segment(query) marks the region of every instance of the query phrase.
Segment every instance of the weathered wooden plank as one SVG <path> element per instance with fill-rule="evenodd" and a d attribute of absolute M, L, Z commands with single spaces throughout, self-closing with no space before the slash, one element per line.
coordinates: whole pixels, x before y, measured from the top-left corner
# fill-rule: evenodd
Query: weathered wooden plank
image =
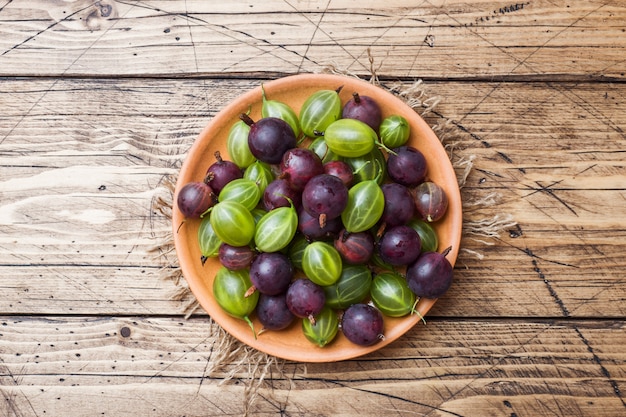
<path fill-rule="evenodd" d="M 622 2 L 599 3 L 592 1 L 578 2 L 574 8 L 564 1 L 541 1 L 505 3 L 491 1 L 414 3 L 403 1 L 370 1 L 296 2 L 270 1 L 258 2 L 234 1 L 221 3 L 197 1 L 92 2 L 80 0 L 71 2 L 54 1 L 9 2 L 2 8 L 0 46 L 1 60 L 0 75 L 111 75 L 256 73 L 260 71 L 272 73 L 314 72 L 330 64 L 356 73 L 367 74 L 370 70 L 369 54 L 373 55 L 378 73 L 398 77 L 502 77 L 555 76 L 623 79 L 626 68 L 623 60 L 625 11 Z"/>
<path fill-rule="evenodd" d="M 170 234 L 170 222 L 152 208 L 157 197 L 170 195 L 163 182 L 166 175 L 175 174 L 198 132 L 226 103 L 257 84 L 260 80 L 199 80 L 17 79 L 2 81 L 0 100 L 0 224 L 0 286 L 4 289 L 0 310 L 8 313 L 61 314 L 141 314 L 146 311 L 179 312 L 180 303 L 168 302 L 172 284 L 158 281 L 158 266 L 150 249 Z M 428 94 L 442 97 L 440 105 L 426 119 L 433 125 L 447 125 L 446 143 L 456 143 L 454 154 L 476 159 L 463 191 L 468 232 L 462 248 L 484 255 L 483 260 L 463 251 L 457 267 L 457 281 L 449 294 L 436 305 L 433 316 L 624 317 L 625 283 L 621 272 L 624 268 L 625 178 L 623 156 L 626 115 L 626 88 L 621 84 L 576 83 L 555 85 L 547 83 L 446 83 L 427 83 Z M 509 214 L 519 226 L 501 231 L 499 239 L 472 234 L 480 222 Z M 487 198 L 493 205 L 472 205 Z M 175 263 L 172 252 L 168 261 Z"/>
<path fill-rule="evenodd" d="M 242 357 L 236 354 L 217 365 L 215 351 L 221 341 L 205 319 L 150 318 L 34 317 L 7 316 L 0 318 L 0 374 L 3 415 L 29 416 L 34 415 L 65 416 L 70 409 L 75 416 L 110 415 L 241 415 L 247 403 L 252 415 L 274 415 L 278 412 L 293 415 L 407 415 L 420 414 L 473 416 L 502 415 L 618 416 L 623 414 L 626 382 L 625 330 L 623 321 L 483 321 L 436 320 L 420 325 L 396 342 L 379 351 L 360 359 L 330 364 L 308 364 L 259 361 L 260 370 L 236 363 Z M 251 374 L 259 375 L 266 365 L 270 375 L 261 383 L 256 400 L 249 403 L 245 393 Z M 228 373 L 234 376 L 230 382 L 218 385 Z M 247 362 L 257 363 L 254 357 Z"/>

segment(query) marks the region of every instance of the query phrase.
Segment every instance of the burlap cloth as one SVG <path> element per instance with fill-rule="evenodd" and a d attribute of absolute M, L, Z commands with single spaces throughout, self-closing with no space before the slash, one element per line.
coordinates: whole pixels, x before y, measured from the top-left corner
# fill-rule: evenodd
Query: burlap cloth
<path fill-rule="evenodd" d="M 469 141 L 473 140 L 453 121 L 438 111 L 437 107 L 444 98 L 429 92 L 429 88 L 421 79 L 411 84 L 396 82 L 381 82 L 372 65 L 370 82 L 393 93 L 404 101 L 429 124 L 441 141 L 454 167 L 461 192 L 464 212 L 496 204 L 499 198 L 498 193 L 469 197 L 464 192 L 464 186 L 468 177 L 474 166 L 475 156 L 465 150 Z M 234 380 L 239 383 L 243 383 L 245 387 L 242 401 L 243 415 L 249 415 L 258 396 L 258 389 L 266 385 L 271 386 L 271 375 L 278 375 L 282 378 L 289 378 L 281 372 L 285 361 L 258 351 L 243 344 L 229 334 L 206 315 L 207 334 L 213 337 L 215 341 L 207 369 L 204 374 L 206 378 L 221 378 L 220 385 Z M 152 250 L 161 266 L 160 277 L 172 285 L 171 299 L 182 305 L 181 312 L 186 319 L 195 313 L 199 313 L 200 306 L 188 287 L 177 261 L 173 241 L 173 237 L 170 233 L 160 238 Z M 499 237 L 501 233 L 514 227 L 516 223 L 510 215 L 499 214 L 486 218 L 468 220 L 464 218 L 462 234 L 462 240 L 471 239 L 483 245 L 494 245 L 493 239 Z M 162 222 L 169 224 L 171 220 L 171 210 L 176 176 L 167 176 L 161 183 L 162 191 L 154 199 L 153 209 L 158 213 Z M 478 251 L 460 247 L 458 264 L 462 257 L 469 256 L 481 259 L 484 255 Z M 357 76 L 332 67 L 326 67 L 323 72 L 352 76 Z"/>

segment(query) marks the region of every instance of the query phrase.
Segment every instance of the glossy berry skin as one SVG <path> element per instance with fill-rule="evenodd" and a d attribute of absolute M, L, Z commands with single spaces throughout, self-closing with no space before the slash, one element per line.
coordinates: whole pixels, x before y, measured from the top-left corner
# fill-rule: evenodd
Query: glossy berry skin
<path fill-rule="evenodd" d="M 324 347 L 334 340 L 338 332 L 339 324 L 339 320 L 336 312 L 327 306 L 325 306 L 316 317 L 314 321 L 308 320 L 302 320 L 302 330 L 305 337 L 312 343 L 320 347 Z"/>
<path fill-rule="evenodd" d="M 286 293 L 283 293 L 275 295 L 269 295 L 260 293 L 256 308 L 256 315 L 265 330 L 282 330 L 286 328 L 294 321 L 296 317 L 288 308 L 286 302 Z"/>
<path fill-rule="evenodd" d="M 421 243 L 419 235 L 413 228 L 406 225 L 399 225 L 386 229 L 379 242 L 380 255 L 383 261 L 395 266 L 407 265 L 415 261 L 419 256 L 421 248 Z"/>
<path fill-rule="evenodd" d="M 350 233 L 343 229 L 334 241 L 334 246 L 340 254 L 342 258 L 346 263 L 354 265 L 363 264 L 367 263 L 370 259 L 374 251 L 375 246 L 372 234 L 367 231 L 352 233 Z"/>
<path fill-rule="evenodd" d="M 385 315 L 391 317 L 402 317 L 414 311 L 416 299 L 415 295 L 409 288 L 405 278 L 397 273 L 388 272 L 384 272 L 375 276 L 372 281 L 370 292 L 372 303 Z"/>
<path fill-rule="evenodd" d="M 355 92 L 352 99 L 349 100 L 344 106 L 342 110 L 342 118 L 347 118 L 360 120 L 370 126 L 374 131 L 378 132 L 382 118 L 381 108 L 375 100 L 369 96 L 361 95 Z"/>
<path fill-rule="evenodd" d="M 221 264 L 231 270 L 240 270 L 249 267 L 255 255 L 254 251 L 248 246 L 233 246 L 226 243 L 222 243 L 219 248 L 218 255 Z"/>
<path fill-rule="evenodd" d="M 358 303 L 351 306 L 346 309 L 342 317 L 341 328 L 346 338 L 357 345 L 366 346 L 370 346 L 384 338 L 383 333 L 384 322 L 382 313 L 374 307 L 368 304 Z"/>
<path fill-rule="evenodd" d="M 413 187 L 418 185 L 425 180 L 427 169 L 427 163 L 423 154 L 416 148 L 409 146 L 403 146 L 393 149 L 393 153 L 390 154 L 387 161 L 387 171 L 390 178 L 394 181 L 408 187 Z"/>
<path fill-rule="evenodd" d="M 410 136 L 410 126 L 407 120 L 403 116 L 397 115 L 390 115 L 382 121 L 378 130 L 381 142 L 388 148 L 394 148 L 402 146 L 406 144 Z"/>
<path fill-rule="evenodd" d="M 344 226 L 347 231 L 353 233 L 365 231 L 373 227 L 380 219 L 384 210 L 384 195 L 376 180 L 360 181 L 350 188 L 348 195 L 348 201 L 344 210 L 341 215 Z"/>
<path fill-rule="evenodd" d="M 262 200 L 265 211 L 270 211 L 279 207 L 289 207 L 292 203 L 297 210 L 301 205 L 301 193 L 290 186 L 289 182 L 285 179 L 278 178 L 268 184 L 264 191 Z"/>
<path fill-rule="evenodd" d="M 334 161 L 329 161 L 324 164 L 324 173 L 335 176 L 341 179 L 344 184 L 348 187 L 352 186 L 354 179 L 354 175 L 351 166 L 347 162 L 339 160 L 332 160 Z"/>
<path fill-rule="evenodd" d="M 339 217 L 346 206 L 348 198 L 348 189 L 340 178 L 327 174 L 322 174 L 312 178 L 306 185 L 302 193 L 302 206 L 309 214 L 319 218 L 322 214 L 328 219 Z"/>
<path fill-rule="evenodd" d="M 234 162 L 222 159 L 219 150 L 214 155 L 216 159 L 214 163 L 210 165 L 206 172 L 207 184 L 213 189 L 214 193 L 219 194 L 225 185 L 235 179 L 242 178 L 243 176 L 243 171 Z"/>
<path fill-rule="evenodd" d="M 312 240 L 336 236 L 341 230 L 343 226 L 340 217 L 338 217 L 331 219 L 327 219 L 324 225 L 320 226 L 319 218 L 311 215 L 306 210 L 302 209 L 298 213 L 299 218 L 298 223 L 298 231 L 304 235 L 308 240 Z"/>
<path fill-rule="evenodd" d="M 283 120 L 275 117 L 269 117 L 260 119 L 251 125 L 250 131 L 248 137 L 248 145 L 252 154 L 259 160 L 271 164 L 278 164 L 286 151 L 297 146 L 297 140 L 293 130 L 289 124 Z"/>
<path fill-rule="evenodd" d="M 320 157 L 313 151 L 307 148 L 293 148 L 286 151 L 283 156 L 279 167 L 280 171 L 280 178 L 285 178 L 293 189 L 301 191 L 310 179 L 317 175 L 324 173 L 323 163 Z"/>
<path fill-rule="evenodd" d="M 445 214 L 447 210 L 448 204 L 447 196 L 443 188 L 431 181 L 425 181 L 416 188 L 414 193 L 415 203 L 415 207 L 422 219 L 430 223 L 440 220 Z"/>
<path fill-rule="evenodd" d="M 212 206 L 214 205 L 217 199 L 211 187 L 203 182 L 191 182 L 184 185 L 180 190 L 177 197 L 177 206 L 185 218 L 197 218 Z"/>
<path fill-rule="evenodd" d="M 406 278 L 410 289 L 419 297 L 423 297 L 433 299 L 438 298 L 445 294 L 451 285 L 453 278 L 453 268 L 448 260 L 443 254 L 436 252 L 425 252 L 420 255 L 416 261 L 407 268 L 406 273 Z"/>
<path fill-rule="evenodd" d="M 415 203 L 409 188 L 397 183 L 392 182 L 383 184 L 381 187 L 385 200 L 384 210 L 381 219 L 387 226 L 394 226 L 407 223 L 414 216 L 415 210 Z"/>
<path fill-rule="evenodd" d="M 325 293 L 321 286 L 314 283 L 308 279 L 297 279 L 288 288 L 286 296 L 286 302 L 289 309 L 295 316 L 302 318 L 308 318 L 314 321 L 314 316 L 320 313 L 325 304 Z"/>
<path fill-rule="evenodd" d="M 251 282 L 259 292 L 270 295 L 276 295 L 286 291 L 290 284 L 294 274 L 294 269 L 292 264 L 287 256 L 279 252 L 267 253 L 260 253 L 252 262 L 249 272 Z"/>

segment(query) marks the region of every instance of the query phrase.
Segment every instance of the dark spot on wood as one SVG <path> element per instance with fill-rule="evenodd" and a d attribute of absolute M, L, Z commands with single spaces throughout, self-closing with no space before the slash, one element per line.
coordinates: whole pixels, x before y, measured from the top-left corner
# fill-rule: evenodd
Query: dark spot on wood
<path fill-rule="evenodd" d="M 130 336 L 131 332 L 130 328 L 129 328 L 125 326 L 120 329 L 120 333 L 122 337 L 126 338 Z"/>
<path fill-rule="evenodd" d="M 101 191 L 106 190 L 106 186 L 104 185 L 100 185 L 102 186 L 98 186 L 100 187 L 97 189 Z"/>
<path fill-rule="evenodd" d="M 518 225 L 516 225 L 515 228 L 508 230 L 510 238 L 517 238 L 523 235 L 523 233 L 521 227 Z"/>
<path fill-rule="evenodd" d="M 170 28 L 166 28 L 164 31 L 164 33 L 170 33 Z"/>
<path fill-rule="evenodd" d="M 500 152 L 498 150 L 497 154 L 508 163 L 512 164 L 513 162 L 513 161 L 509 156 L 502 152 Z"/>
<path fill-rule="evenodd" d="M 103 17 L 109 17 L 111 14 L 113 9 L 111 5 L 107 4 L 101 4 L 103 3 L 99 4 L 100 11 L 100 15 Z"/>

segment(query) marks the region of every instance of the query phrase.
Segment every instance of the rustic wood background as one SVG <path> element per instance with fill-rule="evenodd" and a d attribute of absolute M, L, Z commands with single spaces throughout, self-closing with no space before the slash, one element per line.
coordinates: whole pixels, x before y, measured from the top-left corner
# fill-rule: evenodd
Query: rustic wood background
<path fill-rule="evenodd" d="M 0 416 L 222 416 L 226 415 L 337 416 L 389 415 L 408 416 L 626 416 L 626 7 L 626 1 L 530 1 L 517 3 L 490 1 L 179 1 L 0 0 Z M 301 72 L 320 72 L 330 66 L 367 78 L 374 69 L 383 84 L 423 82 L 427 93 L 441 102 L 426 118 L 431 125 L 446 126 L 458 156 L 476 158 L 463 190 L 468 225 L 510 217 L 517 223 L 496 236 L 465 235 L 452 290 L 438 302 L 426 320 L 395 343 L 367 357 L 334 364 L 279 363 L 259 386 L 257 398 L 250 399 L 249 369 L 233 360 L 213 370 L 212 350 L 221 342 L 201 310 L 185 320 L 182 313 L 185 301 L 172 301 L 173 282 L 160 279 L 161 263 L 150 250 L 171 232 L 166 216 L 152 208 L 157 199 L 169 195 L 164 180 L 177 173 L 199 130 L 228 102 L 263 81 Z M 231 371 L 233 379 L 220 384 Z"/>

